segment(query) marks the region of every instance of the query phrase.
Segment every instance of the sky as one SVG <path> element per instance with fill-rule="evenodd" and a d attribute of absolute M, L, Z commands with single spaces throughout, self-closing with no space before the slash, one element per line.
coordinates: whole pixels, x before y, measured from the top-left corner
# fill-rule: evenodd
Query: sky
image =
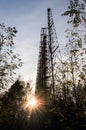
<path fill-rule="evenodd" d="M 18 77 L 18 75 L 22 75 L 23 77 L 29 81 L 31 81 L 31 84 L 35 85 L 37 69 L 38 55 L 39 51 L 40 37 L 40 32 L 42 27 L 46 27 L 47 25 L 47 8 L 51 8 L 56 29 L 57 35 L 59 42 L 60 43 L 64 46 L 63 44 L 62 44 L 65 38 L 65 37 L 64 33 L 67 27 L 66 23 L 67 19 L 66 17 L 60 15 L 67 10 L 67 5 L 68 7 L 69 0 L 0 0 L 0 23 L 2 23 L 4 22 L 6 26 L 17 27 L 15 28 L 19 31 L 18 32 L 15 39 L 15 49 L 18 53 L 22 59 L 23 63 L 24 61 L 23 67 L 19 69 L 16 71 L 17 73 L 16 77 Z"/>

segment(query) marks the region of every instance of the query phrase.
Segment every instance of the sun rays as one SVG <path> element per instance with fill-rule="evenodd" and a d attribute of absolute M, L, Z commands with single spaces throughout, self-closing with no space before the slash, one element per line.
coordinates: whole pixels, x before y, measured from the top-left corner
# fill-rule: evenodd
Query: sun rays
<path fill-rule="evenodd" d="M 28 95 L 26 102 L 25 100 L 24 108 L 29 110 L 31 112 L 35 110 L 40 110 L 42 106 L 43 108 L 44 105 L 44 101 L 41 97 L 37 96 L 39 97 L 35 96 L 33 96 L 29 97 Z"/>

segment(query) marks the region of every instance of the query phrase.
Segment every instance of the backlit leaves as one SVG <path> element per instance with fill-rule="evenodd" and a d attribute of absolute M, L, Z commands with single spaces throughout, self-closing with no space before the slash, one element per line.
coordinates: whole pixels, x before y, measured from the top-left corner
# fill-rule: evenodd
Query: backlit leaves
<path fill-rule="evenodd" d="M 86 15 L 85 11 L 86 7 L 86 1 L 84 0 L 83 1 L 81 0 L 81 3 L 80 0 L 70 0 L 70 5 L 68 6 L 68 10 L 61 15 L 65 15 L 63 16 L 68 15 L 69 16 L 69 20 L 66 22 L 71 23 L 72 23 L 74 27 L 78 27 L 81 23 L 83 21 L 86 25 Z"/>
<path fill-rule="evenodd" d="M 15 70 L 22 66 L 22 63 L 20 57 L 19 59 L 19 55 L 14 52 L 14 47 L 15 49 L 14 42 L 14 38 L 16 35 L 17 31 L 15 27 L 6 27 L 3 23 L 1 24 L 0 25 L 0 64 L 1 62 L 0 67 L 0 78 L 1 76 L 0 85 L 1 89 L 2 87 L 6 87 L 7 82 L 8 84 L 12 81 L 12 77 L 15 73 Z"/>

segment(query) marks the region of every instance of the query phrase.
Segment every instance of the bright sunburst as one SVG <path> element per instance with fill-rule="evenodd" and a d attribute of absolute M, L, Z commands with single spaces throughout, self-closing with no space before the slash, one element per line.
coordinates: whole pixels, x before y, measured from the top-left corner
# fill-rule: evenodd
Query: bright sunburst
<path fill-rule="evenodd" d="M 37 106 L 37 100 L 34 96 L 29 102 L 29 106 L 33 109 L 35 109 Z"/>
<path fill-rule="evenodd" d="M 34 110 L 38 110 L 39 109 L 44 105 L 44 101 L 41 99 L 34 96 L 32 97 L 27 99 L 25 105 L 24 103 L 24 108 L 27 109 L 31 110 L 30 111 Z"/>

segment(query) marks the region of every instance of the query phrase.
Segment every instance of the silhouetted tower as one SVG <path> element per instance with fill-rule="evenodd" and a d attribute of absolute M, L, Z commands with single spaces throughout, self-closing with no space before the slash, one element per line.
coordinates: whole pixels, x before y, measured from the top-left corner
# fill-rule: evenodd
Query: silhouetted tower
<path fill-rule="evenodd" d="M 57 81 L 58 73 L 58 69 L 59 61 L 61 61 L 61 54 L 58 41 L 55 27 L 53 19 L 52 12 L 50 8 L 49 7 L 47 11 L 48 23 L 47 28 L 42 28 L 41 33 L 41 37 L 39 56 L 38 66 L 37 75 L 36 90 L 40 91 L 40 89 L 45 89 L 46 91 L 46 89 L 50 91 L 50 92 L 53 97 L 55 96 Z"/>
<path fill-rule="evenodd" d="M 62 57 L 61 59 L 61 54 L 58 41 L 55 27 L 53 19 L 52 12 L 50 8 L 48 8 L 47 11 L 48 15 L 47 13 L 48 17 L 48 39 L 49 53 L 48 59 L 49 61 L 49 79 L 51 91 L 52 94 L 55 95 L 55 90 L 57 83 L 58 71 L 57 70 L 58 68 L 57 67 L 60 60 L 61 62 Z"/>
<path fill-rule="evenodd" d="M 40 38 L 41 40 L 40 41 L 39 56 L 38 66 L 37 75 L 36 90 L 37 91 L 43 90 L 47 89 L 47 73 L 48 69 L 47 56 L 47 47 L 48 49 L 47 45 L 48 46 L 47 42 L 48 44 L 47 39 L 47 29 L 46 28 L 42 28 L 41 30 L 41 34 Z"/>

